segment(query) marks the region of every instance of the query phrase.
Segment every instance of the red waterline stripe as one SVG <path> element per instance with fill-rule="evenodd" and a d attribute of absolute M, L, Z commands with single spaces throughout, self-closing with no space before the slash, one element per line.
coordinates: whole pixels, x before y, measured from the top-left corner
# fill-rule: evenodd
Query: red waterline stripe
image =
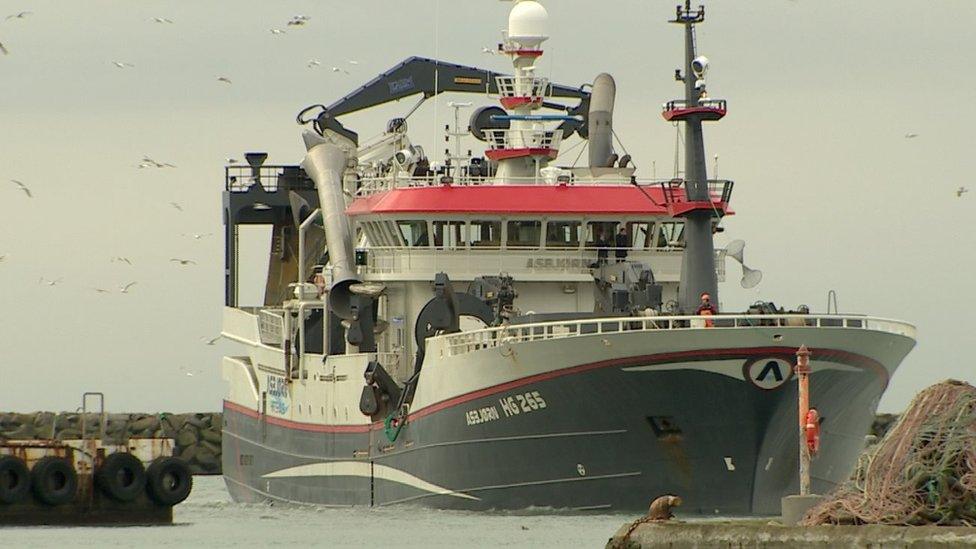
<path fill-rule="evenodd" d="M 602 368 L 637 366 L 667 363 L 680 360 L 691 361 L 749 358 L 760 356 L 768 356 L 792 360 L 798 349 L 790 347 L 759 347 L 753 348 L 712 349 L 664 353 L 606 360 L 542 373 L 471 392 L 436 403 L 409 414 L 408 422 L 464 403 L 534 383 Z M 888 386 L 889 376 L 883 365 L 871 358 L 841 350 L 827 349 L 811 349 L 812 359 L 848 365 L 872 371 L 880 378 L 884 389 Z M 266 415 L 267 423 L 288 428 L 314 432 L 353 433 L 365 433 L 371 430 L 379 430 L 384 427 L 383 422 L 357 425 L 324 425 L 298 422 Z M 255 418 L 259 417 L 258 412 L 224 399 L 224 407 Z"/>

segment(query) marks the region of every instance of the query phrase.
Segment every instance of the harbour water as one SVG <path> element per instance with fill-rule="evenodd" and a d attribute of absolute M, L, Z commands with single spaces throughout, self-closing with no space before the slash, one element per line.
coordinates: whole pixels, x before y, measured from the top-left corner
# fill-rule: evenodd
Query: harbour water
<path fill-rule="evenodd" d="M 629 515 L 599 514 L 559 515 L 543 512 L 492 514 L 431 510 L 417 507 L 343 508 L 236 503 L 231 500 L 219 475 L 194 478 L 194 489 L 187 501 L 174 508 L 174 525 L 147 527 L 23 527 L 1 528 L 2 547 L 231 547 L 241 549 L 274 545 L 305 547 L 501 547 L 603 547 L 621 524 L 634 518 Z"/>

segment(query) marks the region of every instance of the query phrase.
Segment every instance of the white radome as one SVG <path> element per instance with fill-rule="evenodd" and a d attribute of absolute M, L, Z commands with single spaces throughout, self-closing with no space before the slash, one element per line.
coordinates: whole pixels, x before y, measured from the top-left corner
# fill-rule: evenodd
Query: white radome
<path fill-rule="evenodd" d="M 537 46 L 548 38 L 547 31 L 548 14 L 545 8 L 539 3 L 533 0 L 523 0 L 516 3 L 510 12 L 508 23 L 508 38 L 523 45 L 532 47 Z"/>

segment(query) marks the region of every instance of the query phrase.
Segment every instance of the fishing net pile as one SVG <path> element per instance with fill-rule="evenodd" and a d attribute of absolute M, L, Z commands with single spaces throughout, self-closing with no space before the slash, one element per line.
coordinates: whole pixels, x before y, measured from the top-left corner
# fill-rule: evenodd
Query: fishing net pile
<path fill-rule="evenodd" d="M 804 525 L 835 524 L 862 524 L 976 526 L 976 388 L 963 382 L 950 380 L 929 387 L 917 395 L 907 410 L 879 444 L 863 453 L 850 480 L 841 486 L 823 502 L 810 510 L 803 521 Z"/>

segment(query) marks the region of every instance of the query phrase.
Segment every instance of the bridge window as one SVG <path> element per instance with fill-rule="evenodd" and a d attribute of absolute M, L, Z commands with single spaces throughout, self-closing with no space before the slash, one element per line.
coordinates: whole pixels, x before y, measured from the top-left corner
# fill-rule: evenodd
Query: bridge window
<path fill-rule="evenodd" d="M 627 223 L 628 233 L 631 237 L 631 245 L 633 249 L 644 250 L 654 247 L 653 228 L 653 223 L 644 221 L 632 222 Z"/>
<path fill-rule="evenodd" d="M 659 228 L 656 245 L 658 248 L 677 247 L 684 247 L 684 222 L 663 222 L 658 224 Z"/>
<path fill-rule="evenodd" d="M 507 244 L 508 248 L 527 248 L 538 249 L 541 241 L 541 221 L 517 220 L 512 220 L 507 222 Z"/>
<path fill-rule="evenodd" d="M 433 221 L 433 230 L 434 246 L 439 249 L 456 249 L 465 247 L 464 230 L 464 221 Z"/>
<path fill-rule="evenodd" d="M 546 242 L 546 248 L 579 248 L 581 238 L 582 227 L 580 222 L 574 221 L 550 221 L 547 223 Z"/>
<path fill-rule="evenodd" d="M 501 221 L 473 220 L 469 222 L 469 242 L 472 247 L 483 247 L 500 248 L 501 244 Z"/>
<path fill-rule="evenodd" d="M 587 223 L 586 228 L 586 238 L 585 247 L 588 249 L 593 249 L 598 247 L 598 240 L 601 236 L 606 243 L 605 246 L 614 247 L 614 239 L 617 229 L 618 222 L 614 221 L 592 221 Z"/>
<path fill-rule="evenodd" d="M 408 246 L 414 246 L 425 247 L 429 246 L 429 240 L 427 222 L 422 220 L 402 220 L 397 222 L 398 227 L 402 237 Z"/>

